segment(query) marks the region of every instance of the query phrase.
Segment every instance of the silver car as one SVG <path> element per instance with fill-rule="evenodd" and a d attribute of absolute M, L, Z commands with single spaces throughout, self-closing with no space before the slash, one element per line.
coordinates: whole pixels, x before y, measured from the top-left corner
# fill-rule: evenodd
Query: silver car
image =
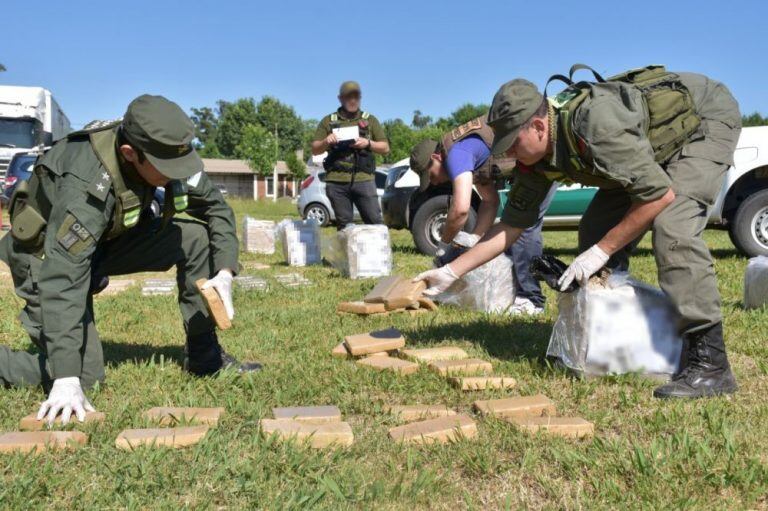
<path fill-rule="evenodd" d="M 297 209 L 303 219 L 313 218 L 322 226 L 326 226 L 335 221 L 335 214 L 325 191 L 326 186 L 325 181 L 326 172 L 321 168 L 308 167 L 309 175 L 300 185 L 300 194 L 297 201 Z M 375 170 L 374 176 L 380 207 L 383 194 L 389 169 L 380 167 Z M 354 207 L 354 220 L 360 220 L 359 212 Z"/>

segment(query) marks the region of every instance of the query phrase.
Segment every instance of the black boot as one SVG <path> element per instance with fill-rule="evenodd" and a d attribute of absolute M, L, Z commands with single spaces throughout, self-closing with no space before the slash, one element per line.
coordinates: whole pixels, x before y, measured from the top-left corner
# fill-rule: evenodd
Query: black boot
<path fill-rule="evenodd" d="M 260 363 L 252 362 L 241 363 L 223 350 L 218 341 L 215 331 L 193 336 L 188 336 L 183 366 L 184 370 L 198 376 L 205 376 L 214 374 L 221 370 L 235 370 L 239 373 L 259 371 L 262 367 Z"/>
<path fill-rule="evenodd" d="M 686 352 L 681 356 L 681 370 L 671 381 L 655 389 L 653 395 L 657 398 L 695 398 L 734 393 L 738 388 L 727 358 L 723 337 L 722 322 L 707 330 L 687 335 L 685 340 L 688 344 Z"/>

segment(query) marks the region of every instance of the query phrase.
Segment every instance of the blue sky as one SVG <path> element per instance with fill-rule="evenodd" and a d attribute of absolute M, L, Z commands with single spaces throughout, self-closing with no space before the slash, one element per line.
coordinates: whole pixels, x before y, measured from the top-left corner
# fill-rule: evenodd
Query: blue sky
<path fill-rule="evenodd" d="M 225 0 L 206 2 L 159 0 L 38 2 L 31 9 L 29 0 L 3 0 L 0 9 L 3 24 L 0 60 L 9 70 L 0 74 L 0 84 L 44 86 L 51 89 L 76 127 L 90 120 L 120 117 L 131 98 L 145 92 L 164 94 L 184 107 L 212 105 L 218 99 L 271 95 L 294 106 L 301 116 L 319 118 L 335 109 L 339 82 L 354 78 L 362 83 L 364 108 L 382 119 L 400 117 L 409 122 L 415 108 L 434 117 L 447 114 L 463 102 L 489 102 L 500 83 L 521 75 L 542 86 L 550 74 L 565 72 L 573 62 L 585 62 L 608 74 L 651 63 L 664 63 L 669 69 L 701 72 L 728 84 L 745 112 L 768 112 L 768 65 L 765 61 L 768 39 L 764 33 L 768 9 L 767 1 L 617 1 L 523 2 L 515 1 L 425 2 L 390 0 L 375 2 L 319 0 L 308 2 L 241 2 Z"/>

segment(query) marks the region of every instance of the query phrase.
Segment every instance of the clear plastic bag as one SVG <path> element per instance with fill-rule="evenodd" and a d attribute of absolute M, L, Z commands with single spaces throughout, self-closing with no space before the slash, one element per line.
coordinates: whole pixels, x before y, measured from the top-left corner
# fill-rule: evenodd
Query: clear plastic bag
<path fill-rule="evenodd" d="M 322 250 L 324 259 L 344 275 L 353 279 L 362 278 L 387 276 L 391 274 L 392 264 L 392 253 L 388 228 L 384 225 L 350 225 L 336 233 L 330 233 L 323 236 Z"/>
<path fill-rule="evenodd" d="M 758 308 L 768 303 L 768 257 L 764 256 L 757 256 L 749 260 L 745 273 L 744 284 L 744 297 L 743 302 L 746 309 Z"/>
<path fill-rule="evenodd" d="M 274 221 L 263 220 L 259 220 L 249 216 L 245 216 L 243 220 L 243 242 L 242 247 L 243 251 L 251 253 L 268 254 L 274 254 L 275 250 L 275 236 L 276 226 Z"/>
<path fill-rule="evenodd" d="M 467 273 L 444 292 L 435 298 L 438 302 L 472 310 L 493 313 L 506 311 L 514 304 L 516 289 L 512 269 L 512 261 L 506 254 L 501 254 L 487 263 Z"/>
<path fill-rule="evenodd" d="M 632 279 L 625 273 L 613 273 L 603 284 L 592 280 L 586 288 L 581 288 L 571 293 L 558 294 L 559 315 L 553 327 L 547 354 L 559 358 L 564 365 L 578 373 L 593 376 L 634 372 L 651 375 L 668 377 L 677 371 L 682 344 L 677 328 L 678 317 L 669 299 L 661 290 Z"/>
<path fill-rule="evenodd" d="M 282 245 L 283 252 L 286 263 L 291 266 L 305 266 L 315 264 L 319 264 L 321 260 L 319 227 L 318 223 L 313 219 L 298 221 L 287 219 L 278 224 L 278 232 Z"/>

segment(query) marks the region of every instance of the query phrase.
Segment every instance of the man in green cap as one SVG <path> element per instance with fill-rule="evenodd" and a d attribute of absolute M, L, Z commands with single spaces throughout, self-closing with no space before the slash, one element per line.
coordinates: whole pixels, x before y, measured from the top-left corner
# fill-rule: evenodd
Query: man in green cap
<path fill-rule="evenodd" d="M 517 159 L 517 177 L 502 218 L 473 249 L 446 266 L 418 276 L 431 284 L 430 294 L 441 291 L 466 272 L 486 262 L 515 242 L 525 228 L 533 223 L 553 178 L 600 187 L 581 222 L 579 232 L 579 254 L 559 281 L 563 291 L 575 280 L 582 285 L 604 265 L 611 269 L 627 270 L 629 254 L 648 229 L 653 229 L 653 247 L 661 286 L 680 314 L 680 332 L 685 343 L 680 369 L 670 382 L 654 390 L 655 397 L 695 398 L 736 392 L 737 385 L 725 352 L 719 295 L 711 256 L 702 238 L 709 212 L 733 157 L 741 127 L 741 117 L 737 103 L 724 85 L 699 74 L 667 72 L 662 66 L 648 66 L 605 80 L 595 72 L 596 82 L 576 82 L 552 99 L 547 101 L 532 83 L 518 78 L 503 85 L 496 94 L 487 120 L 495 133 L 493 152 Z M 586 66 L 576 65 L 572 72 Z"/>
<path fill-rule="evenodd" d="M 204 287 L 213 287 L 219 293 L 230 317 L 234 314 L 231 296 L 233 274 L 239 265 L 234 213 L 203 171 L 202 161 L 191 145 L 194 135 L 193 123 L 176 104 L 160 96 L 142 95 L 131 102 L 122 121 L 90 124 L 86 129 L 70 134 L 37 160 L 31 180 L 19 186 L 10 202 L 11 232 L 0 241 L 0 258 L 10 266 L 17 295 L 26 302 L 19 318 L 40 353 L 15 352 L 0 346 L 0 384 L 16 386 L 41 384 L 50 391 L 37 416 L 52 422 L 60 412 L 65 423 L 73 412 L 81 422 L 86 411 L 93 410 L 83 391 L 105 377 L 101 344 L 94 322 L 92 295 L 104 287 L 107 276 L 177 268 L 178 298 L 187 337 L 184 368 L 195 375 L 210 375 L 223 368 L 236 367 L 243 371 L 258 369 L 258 364 L 240 364 L 220 348 L 213 322 L 194 283 L 199 279 L 208 279 Z M 165 200 L 162 218 L 150 213 L 155 187 L 165 187 Z M 173 219 L 174 215 L 183 211 L 201 221 Z"/>
<path fill-rule="evenodd" d="M 442 266 L 450 262 L 475 243 L 494 224 L 500 200 L 498 189 L 505 179 L 511 178 L 511 166 L 503 159 L 494 158 L 491 152 L 493 133 L 483 116 L 452 129 L 442 137 L 441 141 L 425 140 L 416 145 L 411 152 L 410 166 L 420 177 L 420 191 L 424 191 L 431 185 L 439 185 L 450 182 L 452 186 L 452 196 L 435 259 L 435 266 Z M 525 314 L 534 315 L 541 314 L 546 300 L 541 290 L 540 283 L 530 273 L 529 268 L 533 257 L 542 255 L 543 246 L 541 233 L 544 215 L 558 186 L 553 183 L 549 194 L 540 206 L 537 221 L 522 234 L 520 240 L 509 248 L 508 253 L 512 260 L 515 286 L 515 300 L 508 313 L 515 315 Z M 465 225 L 469 216 L 474 190 L 480 195 L 481 200 L 474 229 L 471 234 L 465 234 L 460 242 L 456 238 Z"/>
<path fill-rule="evenodd" d="M 317 127 L 312 145 L 312 153 L 316 156 L 328 151 L 323 166 L 327 172 L 326 179 L 326 192 L 335 213 L 337 228 L 341 230 L 353 221 L 353 205 L 356 206 L 364 223 L 369 224 L 382 224 L 382 216 L 374 179 L 375 163 L 375 154 L 388 154 L 389 144 L 383 129 L 376 117 L 360 109 L 361 91 L 359 84 L 354 81 L 347 81 L 341 84 L 338 97 L 341 105 L 335 112 L 324 117 Z"/>

